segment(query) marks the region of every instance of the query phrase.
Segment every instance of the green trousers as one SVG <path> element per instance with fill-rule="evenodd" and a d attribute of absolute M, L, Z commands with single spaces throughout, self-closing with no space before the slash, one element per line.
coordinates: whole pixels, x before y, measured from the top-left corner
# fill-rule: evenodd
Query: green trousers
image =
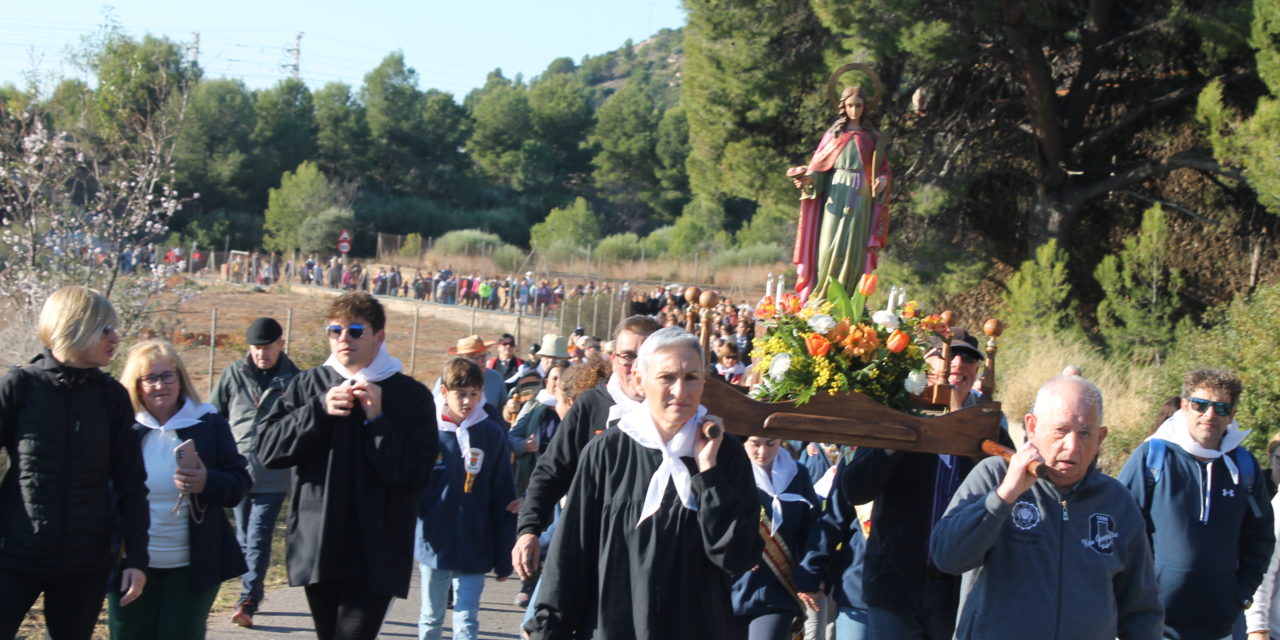
<path fill-rule="evenodd" d="M 111 640 L 203 640 L 206 635 L 207 618 L 218 591 L 218 585 L 193 593 L 190 588 L 189 566 L 171 569 L 148 568 L 146 572 L 147 580 L 143 593 L 134 601 L 125 606 L 120 605 L 121 592 L 118 587 L 108 590 L 109 627 Z"/>

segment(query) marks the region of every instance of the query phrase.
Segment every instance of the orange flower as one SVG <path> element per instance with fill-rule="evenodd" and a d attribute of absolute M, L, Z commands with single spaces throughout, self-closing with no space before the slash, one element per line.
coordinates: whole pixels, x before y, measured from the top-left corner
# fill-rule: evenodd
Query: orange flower
<path fill-rule="evenodd" d="M 839 321 L 833 329 L 825 335 L 832 343 L 838 344 L 842 344 L 849 336 L 852 324 L 848 318 L 844 318 Z"/>
<path fill-rule="evenodd" d="M 906 318 L 914 318 L 918 315 L 919 309 L 919 304 L 915 301 L 910 301 L 902 308 L 901 315 Z"/>
<path fill-rule="evenodd" d="M 945 322 L 940 315 L 927 315 L 920 323 L 920 327 L 925 330 L 932 332 L 945 337 L 950 335 L 950 331 L 949 327 Z"/>
<path fill-rule="evenodd" d="M 816 333 L 810 333 L 805 339 L 805 344 L 810 355 L 814 357 L 822 357 L 828 354 L 831 348 L 831 342 L 824 337 Z"/>
<path fill-rule="evenodd" d="M 878 279 L 877 275 L 870 273 L 864 273 L 860 278 L 857 289 L 860 294 L 865 297 L 870 297 L 876 290 Z"/>
<path fill-rule="evenodd" d="M 770 319 L 775 315 L 776 307 L 772 297 L 766 295 L 757 306 L 755 312 L 755 318 L 765 320 Z"/>
<path fill-rule="evenodd" d="M 850 334 L 843 343 L 845 353 L 851 357 L 864 359 L 870 357 L 879 345 L 878 335 L 874 329 L 864 324 L 860 323 L 850 330 Z"/>
<path fill-rule="evenodd" d="M 794 315 L 798 313 L 802 307 L 800 297 L 792 293 L 784 293 L 779 302 L 779 312 L 789 315 Z"/>
<path fill-rule="evenodd" d="M 886 341 L 886 348 L 893 353 L 900 353 L 907 347 L 910 341 L 909 336 L 900 329 L 893 332 Z"/>

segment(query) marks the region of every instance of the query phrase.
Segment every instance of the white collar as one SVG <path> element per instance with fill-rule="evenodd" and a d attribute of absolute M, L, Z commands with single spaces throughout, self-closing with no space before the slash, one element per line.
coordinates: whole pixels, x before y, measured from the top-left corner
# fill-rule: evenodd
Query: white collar
<path fill-rule="evenodd" d="M 809 503 L 808 499 L 798 494 L 784 492 L 798 473 L 796 463 L 784 448 L 774 459 L 771 470 L 767 471 L 762 467 L 753 463 L 751 467 L 757 488 L 763 491 L 772 498 L 771 533 L 776 533 L 783 520 L 782 501 L 792 501 Z"/>
<path fill-rule="evenodd" d="M 695 416 L 688 420 L 668 442 L 664 442 L 658 429 L 647 407 L 637 402 L 637 407 L 623 414 L 618 421 L 618 428 L 640 446 L 658 450 L 663 458 L 650 480 L 637 526 L 659 509 L 667 486 L 674 482 L 678 497 L 685 508 L 695 511 L 699 508 L 693 494 L 689 469 L 680 458 L 694 456 L 698 427 L 707 413 L 707 409 L 699 404 Z"/>
<path fill-rule="evenodd" d="M 626 394 L 621 385 L 621 378 L 617 373 L 613 373 L 608 380 L 606 384 L 606 389 L 615 404 L 609 408 L 606 424 L 609 424 L 620 418 L 622 415 L 632 410 L 643 406 L 643 403 L 635 400 Z"/>
<path fill-rule="evenodd" d="M 199 423 L 201 417 L 216 410 L 213 406 L 207 403 L 200 404 L 188 397 L 183 399 L 183 405 L 168 421 L 162 424 L 150 413 L 144 409 L 135 414 L 135 422 L 151 429 L 163 431 L 174 430 L 189 427 Z"/>
<path fill-rule="evenodd" d="M 1224 434 L 1220 448 L 1215 450 L 1204 447 L 1193 439 L 1187 425 L 1185 412 L 1181 408 L 1167 419 L 1160 426 L 1148 439 L 1161 439 L 1177 445 L 1192 455 L 1201 458 L 1216 459 L 1240 445 L 1251 431 L 1243 431 L 1235 420 L 1229 424 Z"/>
<path fill-rule="evenodd" d="M 461 457 L 466 460 L 471 449 L 468 429 L 484 420 L 488 416 L 482 404 L 477 404 L 468 416 L 466 416 L 461 424 L 454 423 L 446 417 L 445 409 L 446 405 L 445 394 L 441 393 L 434 397 L 437 416 L 438 431 L 455 433 L 457 438 Z"/>
<path fill-rule="evenodd" d="M 384 342 L 379 348 L 372 362 L 367 366 L 355 372 L 351 372 L 338 361 L 335 355 L 331 354 L 323 364 L 331 368 L 346 380 L 378 382 L 390 377 L 395 374 L 403 371 L 403 366 L 399 360 L 389 355 Z"/>

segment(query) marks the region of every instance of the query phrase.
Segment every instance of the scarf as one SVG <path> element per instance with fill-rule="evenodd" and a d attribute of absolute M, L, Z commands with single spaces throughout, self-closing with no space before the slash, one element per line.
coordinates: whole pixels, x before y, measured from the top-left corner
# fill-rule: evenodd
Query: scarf
<path fill-rule="evenodd" d="M 688 468 L 680 458 L 694 456 L 698 427 L 707 413 L 707 409 L 699 404 L 695 416 L 685 423 L 669 442 L 664 442 L 647 407 L 636 402 L 638 406 L 622 415 L 617 425 L 620 430 L 642 447 L 658 450 L 661 454 L 662 459 L 649 482 L 640 517 L 637 526 L 659 509 L 668 484 L 674 483 L 678 497 L 685 508 L 694 511 L 698 509 L 691 487 L 691 475 Z"/>
<path fill-rule="evenodd" d="M 727 377 L 745 374 L 745 365 L 740 361 L 739 361 L 729 368 L 719 363 L 715 364 L 716 371 L 719 375 Z"/>
<path fill-rule="evenodd" d="M 1234 484 L 1240 484 L 1239 471 L 1232 457 L 1223 455 L 1239 446 L 1251 431 L 1242 431 L 1235 419 L 1230 423 L 1225 431 L 1219 450 L 1207 449 L 1194 440 L 1187 426 L 1185 413 L 1180 408 L 1164 422 L 1147 440 L 1160 439 L 1178 446 L 1191 455 L 1209 460 L 1202 482 L 1200 518 L 1201 523 L 1208 523 L 1212 497 L 1213 464 L 1220 459 L 1225 464 Z"/>
<path fill-rule="evenodd" d="M 399 360 L 389 355 L 384 342 L 379 348 L 372 362 L 367 366 L 353 373 L 348 370 L 339 362 L 333 354 L 322 364 L 331 368 L 347 381 L 361 381 L 378 382 L 390 377 L 395 374 L 403 371 L 403 366 Z"/>
<path fill-rule="evenodd" d="M 786 493 L 785 490 L 797 474 L 797 464 L 784 449 L 775 459 L 769 472 L 757 464 L 751 465 L 756 485 L 759 490 L 763 491 L 772 498 L 771 517 L 771 534 L 776 534 L 783 521 L 782 501 L 789 501 L 810 503 L 805 497 L 794 493 Z"/>
<path fill-rule="evenodd" d="M 641 407 L 643 403 L 633 399 L 624 392 L 621 385 L 620 376 L 614 372 L 610 377 L 606 384 L 606 389 L 615 404 L 609 408 L 606 424 L 610 424 L 621 417 L 624 414 L 634 409 Z"/>
<path fill-rule="evenodd" d="M 166 422 L 162 424 L 147 410 L 138 411 L 135 415 L 136 424 L 158 431 L 170 431 L 193 426 L 199 423 L 201 417 L 209 413 L 216 413 L 216 409 L 208 403 L 198 403 L 190 398 L 184 398 L 182 407 Z"/>
<path fill-rule="evenodd" d="M 446 414 L 446 405 L 445 394 L 441 393 L 434 396 L 437 415 L 438 430 L 442 432 L 450 432 L 456 435 L 461 456 L 466 464 L 471 449 L 470 445 L 469 428 L 484 420 L 487 416 L 483 404 L 477 404 L 469 415 L 465 417 L 461 424 L 453 422 Z"/>

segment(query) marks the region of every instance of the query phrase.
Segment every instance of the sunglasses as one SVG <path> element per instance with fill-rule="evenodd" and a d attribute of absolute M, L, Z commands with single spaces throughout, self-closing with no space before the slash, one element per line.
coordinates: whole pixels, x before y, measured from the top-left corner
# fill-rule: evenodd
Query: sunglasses
<path fill-rule="evenodd" d="M 355 323 L 345 327 L 339 324 L 329 325 L 327 329 L 328 336 L 332 339 L 339 339 L 345 329 L 349 338 L 353 340 L 359 339 L 364 335 L 365 329 L 363 324 Z"/>
<path fill-rule="evenodd" d="M 157 386 L 161 384 L 168 385 L 174 384 L 177 380 L 177 373 L 174 371 L 167 371 L 160 374 L 150 374 L 142 376 L 139 379 L 142 383 L 151 386 Z"/>
<path fill-rule="evenodd" d="M 954 350 L 952 353 L 952 357 L 960 357 L 963 362 L 969 364 L 973 364 L 979 362 L 980 358 L 969 351 L 961 350 Z M 926 358 L 942 356 L 942 351 L 935 348 L 926 353 Z"/>
<path fill-rule="evenodd" d="M 107 325 L 102 328 L 102 336 L 105 337 L 116 331 L 115 325 Z"/>
<path fill-rule="evenodd" d="M 1224 417 L 1231 415 L 1233 408 L 1233 403 L 1225 402 L 1214 402 L 1198 398 L 1190 397 L 1185 399 L 1191 404 L 1194 411 L 1198 413 L 1205 413 L 1211 406 L 1217 416 Z"/>

